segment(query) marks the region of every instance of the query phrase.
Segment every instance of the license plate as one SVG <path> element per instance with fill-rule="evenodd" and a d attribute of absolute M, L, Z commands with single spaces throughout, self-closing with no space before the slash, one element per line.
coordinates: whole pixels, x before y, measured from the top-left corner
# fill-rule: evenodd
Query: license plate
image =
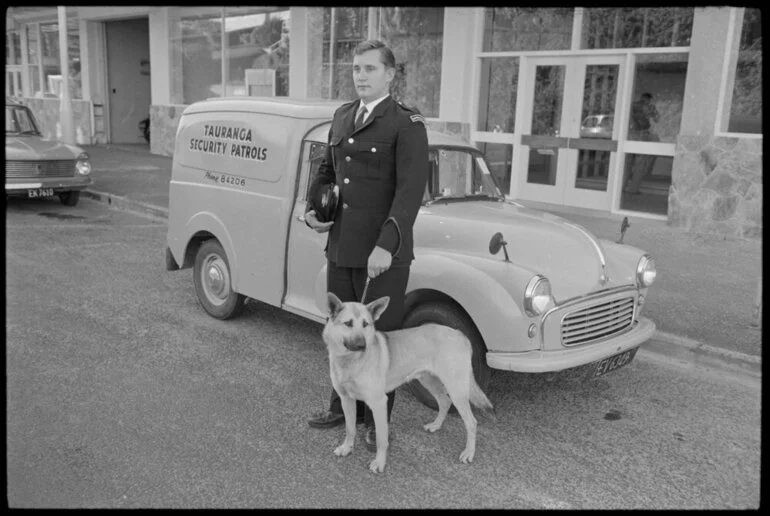
<path fill-rule="evenodd" d="M 54 190 L 51 188 L 43 188 L 39 189 L 28 189 L 28 198 L 35 198 L 50 197 L 54 195 Z"/>
<path fill-rule="evenodd" d="M 625 366 L 632 361 L 639 347 L 637 347 L 606 358 L 598 362 L 593 370 L 590 378 L 596 378 Z"/>

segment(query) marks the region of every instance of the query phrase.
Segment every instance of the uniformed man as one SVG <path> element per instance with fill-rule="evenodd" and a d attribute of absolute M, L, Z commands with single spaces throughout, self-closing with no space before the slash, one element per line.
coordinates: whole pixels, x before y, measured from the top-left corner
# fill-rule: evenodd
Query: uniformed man
<path fill-rule="evenodd" d="M 307 225 L 319 232 L 330 231 L 326 247 L 327 267 L 327 288 L 343 301 L 360 301 L 367 275 L 370 279 L 365 303 L 383 296 L 390 296 L 390 304 L 376 323 L 377 330 L 388 331 L 401 328 L 404 311 L 404 299 L 413 253 L 413 227 L 422 199 L 428 176 L 428 144 L 424 118 L 416 111 L 403 106 L 388 94 L 395 75 L 395 59 L 392 51 L 381 41 L 369 40 L 361 43 L 354 49 L 353 80 L 360 100 L 344 104 L 335 112 L 330 130 L 326 156 L 310 189 L 311 200 L 332 183 L 339 186 L 338 204 L 332 220 L 320 223 L 313 208 L 306 212 Z M 307 423 L 313 428 L 330 428 L 345 423 L 339 395 L 332 389 L 330 409 L 312 416 Z M 357 401 L 357 420 L 366 424 L 366 445 L 372 451 L 376 451 L 374 422 L 371 411 L 363 402 Z M 389 421 L 394 399 L 394 391 L 387 394 L 387 416 Z"/>

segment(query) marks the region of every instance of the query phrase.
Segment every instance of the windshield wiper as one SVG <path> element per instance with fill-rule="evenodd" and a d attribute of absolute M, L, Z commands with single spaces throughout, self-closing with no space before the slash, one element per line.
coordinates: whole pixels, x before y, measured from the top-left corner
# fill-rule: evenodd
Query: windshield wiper
<path fill-rule="evenodd" d="M 36 135 L 40 134 L 36 131 L 32 130 L 27 130 L 23 131 L 20 131 L 16 134 L 29 134 Z"/>

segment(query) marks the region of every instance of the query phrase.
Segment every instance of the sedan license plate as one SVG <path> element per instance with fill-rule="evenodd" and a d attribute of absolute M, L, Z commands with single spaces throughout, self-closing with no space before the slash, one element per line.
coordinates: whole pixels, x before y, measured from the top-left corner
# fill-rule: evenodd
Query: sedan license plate
<path fill-rule="evenodd" d="M 639 347 L 637 347 L 606 358 L 596 363 L 596 365 L 590 378 L 595 378 L 601 376 L 625 366 L 632 361 Z"/>
<path fill-rule="evenodd" d="M 35 198 L 50 197 L 54 195 L 54 191 L 53 188 L 42 188 L 38 189 L 28 189 L 28 198 Z"/>

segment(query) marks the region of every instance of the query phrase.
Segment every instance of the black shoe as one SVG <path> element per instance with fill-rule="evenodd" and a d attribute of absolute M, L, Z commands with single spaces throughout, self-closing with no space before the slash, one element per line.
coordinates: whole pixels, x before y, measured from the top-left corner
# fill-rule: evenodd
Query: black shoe
<path fill-rule="evenodd" d="M 344 414 L 332 412 L 328 410 L 319 412 L 313 415 L 308 421 L 309 427 L 320 429 L 326 429 L 336 427 L 344 424 L 345 420 Z"/>
<path fill-rule="evenodd" d="M 376 439 L 376 431 L 374 427 L 367 427 L 364 439 L 367 450 L 375 454 L 377 450 Z M 388 439 L 389 443 L 393 436 L 393 434 L 389 431 Z"/>
<path fill-rule="evenodd" d="M 309 426 L 316 428 L 323 429 L 336 427 L 344 424 L 344 414 L 330 411 L 322 411 L 313 415 L 308 421 Z M 362 417 L 356 420 L 356 424 L 364 424 L 364 418 Z"/>

